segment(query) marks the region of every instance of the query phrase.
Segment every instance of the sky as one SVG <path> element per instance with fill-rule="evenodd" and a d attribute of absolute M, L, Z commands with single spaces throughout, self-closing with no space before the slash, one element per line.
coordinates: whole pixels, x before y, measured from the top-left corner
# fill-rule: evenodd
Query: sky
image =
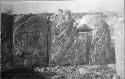
<path fill-rule="evenodd" d="M 20 14 L 30 13 L 34 13 L 49 12 L 54 12 L 58 10 L 56 9 L 70 9 L 72 13 L 73 12 L 77 13 L 82 12 L 87 12 L 91 10 L 96 11 L 96 10 L 99 11 L 104 9 L 105 10 L 111 10 L 116 11 L 121 9 L 124 8 L 124 0 L 71 0 L 59 1 L 55 1 L 51 0 L 49 1 L 21 1 L 11 2 L 13 1 L 9 2 L 1 2 L 1 10 L 3 13 L 6 9 L 11 8 L 13 8 L 14 13 L 18 14 L 22 13 Z"/>

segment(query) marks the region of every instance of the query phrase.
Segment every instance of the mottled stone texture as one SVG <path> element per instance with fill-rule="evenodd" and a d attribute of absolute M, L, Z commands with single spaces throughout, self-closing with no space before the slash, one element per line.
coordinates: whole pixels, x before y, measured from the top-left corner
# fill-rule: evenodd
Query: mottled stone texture
<path fill-rule="evenodd" d="M 94 29 L 92 30 L 91 39 L 90 55 L 90 62 L 88 63 L 93 64 L 98 64 L 96 65 L 100 64 L 102 65 L 104 64 L 108 64 L 112 62 L 112 58 L 114 58 L 114 56 L 112 56 L 114 52 L 112 52 L 111 45 L 111 40 L 109 27 L 106 22 L 105 22 L 103 17 L 100 15 L 95 15 L 91 17 L 90 15 L 90 17 L 91 21 L 90 19 L 89 22 L 88 26 L 90 27 L 93 27 L 94 25 Z"/>
<path fill-rule="evenodd" d="M 1 30 L 2 32 L 1 37 L 2 37 L 1 41 L 2 47 L 1 45 L 2 65 L 4 64 L 4 63 L 8 65 L 11 64 L 11 60 L 12 60 L 12 64 L 18 66 L 55 66 L 62 65 L 60 66 L 72 65 L 93 64 L 107 64 L 111 62 L 114 57 L 111 50 L 111 40 L 109 26 L 102 19 L 102 17 L 93 15 L 86 15 L 83 20 L 85 20 L 81 23 L 85 24 L 80 26 L 85 26 L 88 28 L 83 27 L 81 30 L 81 28 L 77 28 L 73 25 L 74 21 L 75 20 L 71 19 L 67 21 L 59 16 L 48 18 L 50 17 L 45 18 L 43 15 L 37 14 L 28 14 L 26 15 L 17 15 L 15 19 L 15 21 L 13 21 L 13 17 L 7 16 L 7 18 L 4 17 L 4 20 L 2 20 L 2 26 Z M 7 20 L 11 19 L 10 20 L 10 21 Z"/>
<path fill-rule="evenodd" d="M 111 50 L 111 45 L 110 32 L 107 24 L 106 23 L 102 24 L 102 25 L 93 37 L 92 40 L 91 46 L 90 59 L 93 61 L 90 63 L 97 64 L 108 64 L 110 62 L 112 53 Z"/>
<path fill-rule="evenodd" d="M 94 14 L 96 15 L 86 15 L 82 17 L 78 26 L 79 30 L 81 28 L 83 28 L 83 30 L 86 30 L 84 29 L 87 26 L 92 29 L 94 30 L 91 30 L 88 36 L 90 39 L 90 41 L 89 39 L 90 43 L 88 42 L 87 46 L 88 50 L 87 48 L 87 53 L 89 57 L 88 56 L 89 62 L 89 64 L 98 64 L 96 65 L 100 64 L 102 65 L 112 63 L 114 60 L 114 53 L 111 47 L 111 40 L 109 26 L 105 21 L 103 15 L 99 14 L 101 15 Z"/>
<path fill-rule="evenodd" d="M 51 27 L 51 39 L 52 41 L 50 50 L 49 59 L 49 66 L 55 66 L 60 65 L 64 66 L 69 65 L 76 65 L 85 64 L 86 62 L 86 54 L 87 50 L 86 46 L 87 40 L 87 35 L 86 33 L 78 34 L 76 29 L 74 28 L 76 27 L 73 27 L 74 20 L 72 20 L 68 21 L 68 22 L 62 19 L 61 20 L 60 22 L 56 21 L 59 19 L 57 17 L 57 19 L 53 21 L 53 23 Z"/>
<path fill-rule="evenodd" d="M 12 57 L 13 47 L 13 38 L 12 40 L 13 34 L 13 27 L 12 29 L 13 26 L 14 16 L 5 14 L 1 14 L 1 53 L 0 51 L 1 55 L 1 63 L 2 69 L 1 67 L 2 70 L 7 68 L 11 65 L 12 61 Z"/>
<path fill-rule="evenodd" d="M 38 14 L 36 15 L 31 14 L 27 15 L 19 16 L 18 20 L 16 22 L 15 20 L 14 27 L 13 41 L 14 45 L 14 53 L 13 51 L 14 56 L 15 64 L 19 66 L 21 65 L 26 66 L 47 66 L 48 64 L 48 56 L 47 58 L 48 54 L 47 48 L 48 46 L 48 30 L 49 24 L 47 23 L 48 21 L 47 19 L 42 17 L 42 16 Z"/>

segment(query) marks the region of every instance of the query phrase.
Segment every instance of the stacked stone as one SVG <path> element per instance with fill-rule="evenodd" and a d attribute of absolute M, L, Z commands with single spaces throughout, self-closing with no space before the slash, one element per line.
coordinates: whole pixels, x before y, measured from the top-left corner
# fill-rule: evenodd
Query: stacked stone
<path fill-rule="evenodd" d="M 31 14 L 32 15 L 28 14 L 30 15 L 24 15 L 21 17 L 16 21 L 15 22 L 13 27 L 14 27 L 13 41 L 14 45 L 14 53 L 13 51 L 14 56 L 15 64 L 19 66 L 21 65 L 26 66 L 47 66 L 48 62 L 47 64 L 48 59 L 47 58 L 48 54 L 46 53 L 48 53 L 47 49 L 48 43 L 47 45 L 48 37 L 47 39 L 48 35 L 48 32 L 47 34 L 49 25 L 47 22 L 49 21 L 45 18 L 44 18 L 40 15 L 39 14 L 35 15 Z"/>

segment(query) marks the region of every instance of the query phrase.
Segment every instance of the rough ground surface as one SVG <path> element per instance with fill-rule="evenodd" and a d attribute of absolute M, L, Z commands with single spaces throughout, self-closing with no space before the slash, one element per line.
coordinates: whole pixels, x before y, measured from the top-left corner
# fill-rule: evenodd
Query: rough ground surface
<path fill-rule="evenodd" d="M 116 73 L 115 69 L 112 68 L 107 66 L 95 65 L 91 66 L 93 65 L 86 65 L 82 66 L 84 65 L 81 65 L 77 66 L 65 66 L 67 67 L 62 66 L 54 67 L 40 68 L 36 68 L 35 71 L 43 73 L 45 73 L 45 77 L 47 73 L 47 77 L 50 79 L 112 79 L 113 77 Z"/>

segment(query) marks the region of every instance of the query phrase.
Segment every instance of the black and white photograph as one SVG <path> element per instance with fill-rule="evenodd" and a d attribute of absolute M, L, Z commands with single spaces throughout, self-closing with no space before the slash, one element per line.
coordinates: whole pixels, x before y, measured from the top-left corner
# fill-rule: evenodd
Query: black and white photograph
<path fill-rule="evenodd" d="M 0 0 L 0 11 L 1 15 L 0 26 L 0 48 L 1 46 L 0 53 L 0 65 L 1 79 L 125 79 L 125 63 L 124 59 L 125 59 L 124 43 L 125 37 L 124 39 L 125 34 L 124 21 L 124 0 L 26 0 Z"/>

